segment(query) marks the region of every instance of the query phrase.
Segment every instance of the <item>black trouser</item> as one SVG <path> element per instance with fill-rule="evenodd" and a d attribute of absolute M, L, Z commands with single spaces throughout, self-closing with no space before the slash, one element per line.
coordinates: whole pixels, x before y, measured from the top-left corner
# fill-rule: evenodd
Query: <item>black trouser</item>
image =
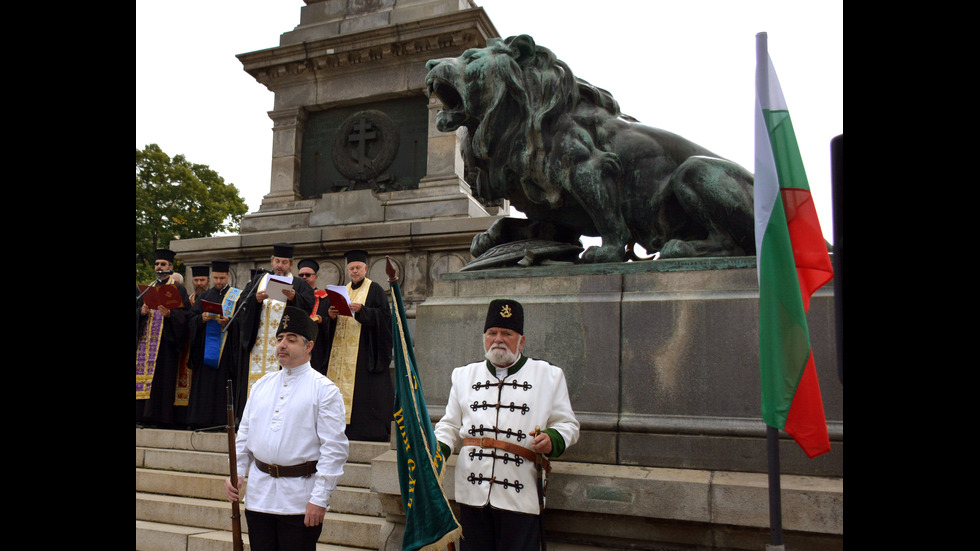
<path fill-rule="evenodd" d="M 245 514 L 247 522 L 249 546 L 252 551 L 313 551 L 322 530 L 323 523 L 307 528 L 304 524 L 305 515 L 282 515 L 257 512 L 246 509 Z"/>
<path fill-rule="evenodd" d="M 460 504 L 460 521 L 463 531 L 463 540 L 460 548 L 465 551 L 540 551 L 540 516 L 497 509 L 488 506 L 484 507 L 472 507 Z"/>

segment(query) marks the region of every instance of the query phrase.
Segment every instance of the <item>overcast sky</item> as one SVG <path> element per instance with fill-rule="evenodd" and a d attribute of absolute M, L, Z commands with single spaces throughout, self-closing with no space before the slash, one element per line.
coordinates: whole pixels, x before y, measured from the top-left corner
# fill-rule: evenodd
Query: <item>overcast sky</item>
<path fill-rule="evenodd" d="M 567 63 L 576 75 L 612 92 L 624 112 L 646 124 L 679 134 L 753 171 L 753 119 L 756 33 L 767 32 L 769 51 L 791 115 L 825 237 L 831 238 L 830 140 L 843 131 L 843 1 L 682 0 L 478 0 L 501 35 L 528 34 Z M 298 26 L 303 0 L 136 0 L 136 148 L 157 142 L 168 155 L 184 154 L 191 162 L 206 164 L 238 188 L 253 213 L 269 189 L 271 167 L 273 94 L 246 73 L 234 55 L 279 46 L 279 35 Z"/>

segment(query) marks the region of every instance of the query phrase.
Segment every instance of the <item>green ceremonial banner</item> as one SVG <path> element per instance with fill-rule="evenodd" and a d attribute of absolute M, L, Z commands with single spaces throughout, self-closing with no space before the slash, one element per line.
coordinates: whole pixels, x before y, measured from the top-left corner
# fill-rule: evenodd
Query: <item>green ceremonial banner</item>
<path fill-rule="evenodd" d="M 394 418 L 398 426 L 397 451 L 399 480 L 406 522 L 402 545 L 402 551 L 427 551 L 445 548 L 447 544 L 461 537 L 461 529 L 449 505 L 441 484 L 445 461 L 435 437 L 418 377 L 413 347 L 406 326 L 404 308 L 398 283 L 391 282 L 392 306 L 392 323 L 395 371 L 394 385 L 395 389 Z"/>

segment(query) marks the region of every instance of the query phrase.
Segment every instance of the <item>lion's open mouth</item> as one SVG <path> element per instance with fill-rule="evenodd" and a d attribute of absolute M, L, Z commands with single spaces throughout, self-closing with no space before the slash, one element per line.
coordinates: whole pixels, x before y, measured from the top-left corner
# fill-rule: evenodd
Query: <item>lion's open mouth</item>
<path fill-rule="evenodd" d="M 463 101 L 461 96 L 454 86 L 444 79 L 437 78 L 430 83 L 429 90 L 429 95 L 436 95 L 442 102 L 446 110 L 453 111 L 458 111 L 463 109 Z"/>
<path fill-rule="evenodd" d="M 437 128 L 441 131 L 452 131 L 462 125 L 466 118 L 464 101 L 461 95 L 453 85 L 448 81 L 444 79 L 436 77 L 429 80 L 427 93 L 430 97 L 433 95 L 437 96 L 443 104 L 443 108 L 437 113 Z"/>

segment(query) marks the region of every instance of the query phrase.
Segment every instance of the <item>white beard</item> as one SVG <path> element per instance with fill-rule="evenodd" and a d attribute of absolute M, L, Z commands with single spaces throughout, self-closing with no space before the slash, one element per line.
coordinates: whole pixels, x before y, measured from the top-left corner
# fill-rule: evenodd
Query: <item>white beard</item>
<path fill-rule="evenodd" d="M 493 345 L 485 352 L 485 356 L 490 362 L 496 366 L 509 366 L 516 362 L 519 359 L 520 355 L 517 351 L 511 351 L 504 345 L 500 344 L 498 345 Z"/>

